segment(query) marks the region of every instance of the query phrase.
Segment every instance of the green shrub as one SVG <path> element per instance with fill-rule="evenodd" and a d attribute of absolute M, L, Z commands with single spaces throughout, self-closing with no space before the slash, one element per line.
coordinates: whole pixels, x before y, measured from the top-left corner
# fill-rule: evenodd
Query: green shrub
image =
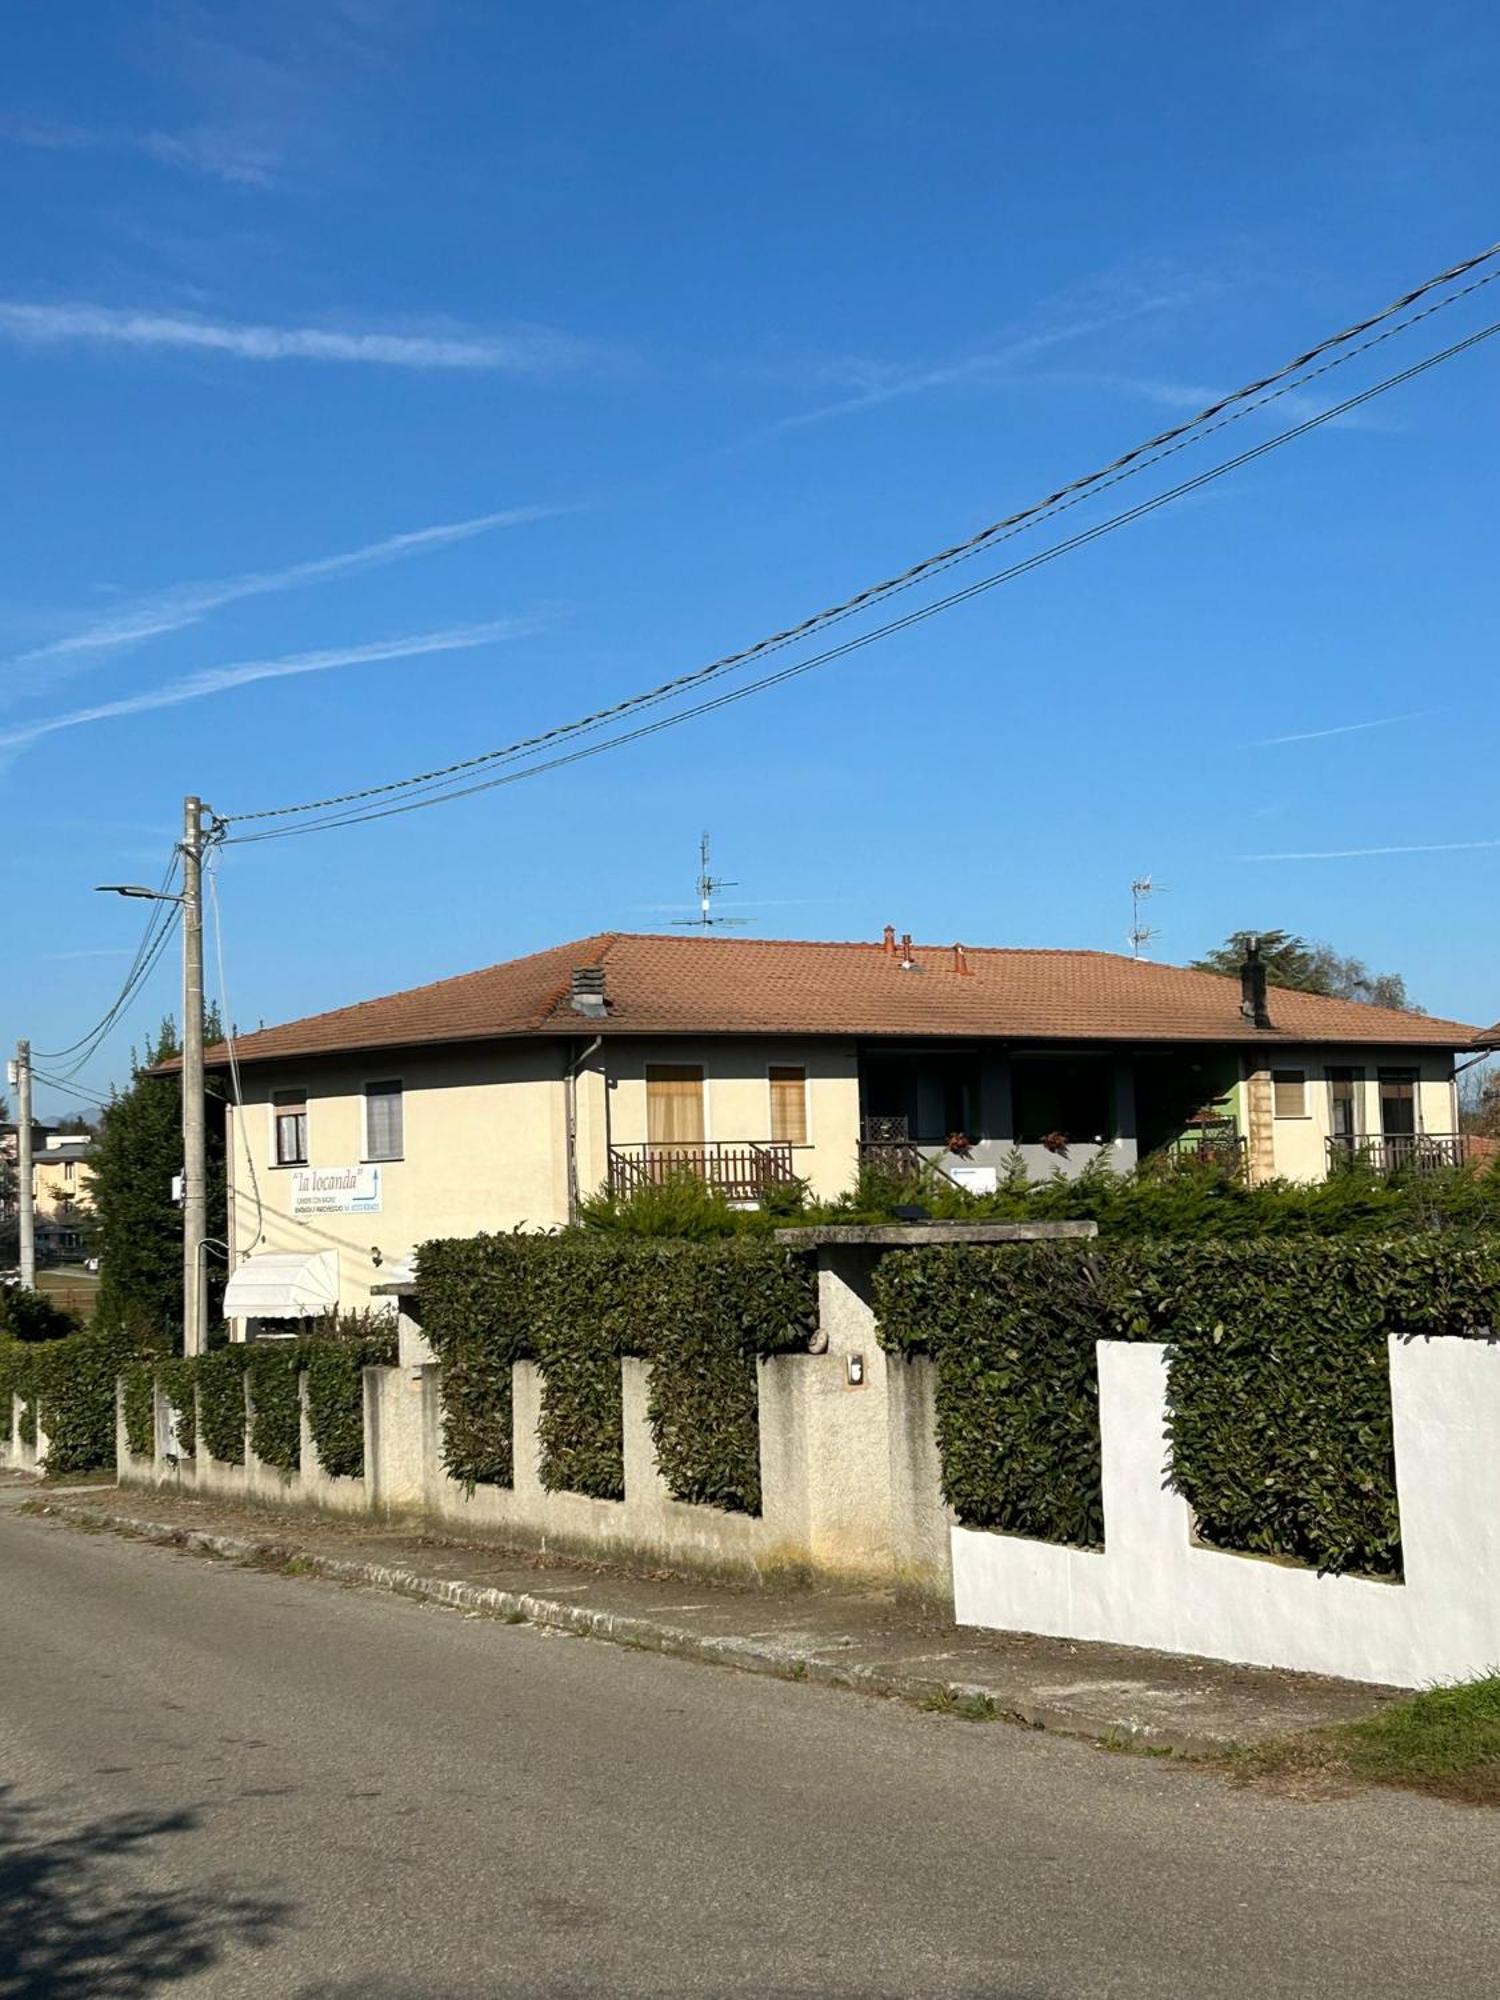
<path fill-rule="evenodd" d="M 162 1359 L 156 1367 L 157 1381 L 176 1414 L 176 1435 L 181 1458 L 193 1459 L 196 1449 L 196 1407 L 195 1386 L 197 1377 L 196 1364 L 194 1359 L 175 1356 Z"/>
<path fill-rule="evenodd" d="M 244 1373 L 253 1344 L 231 1344 L 200 1356 L 193 1362 L 198 1392 L 198 1433 L 211 1458 L 234 1465 L 243 1464 L 246 1437 Z"/>
<path fill-rule="evenodd" d="M 1171 1433 L 1176 1484 L 1195 1510 L 1204 1537 L 1224 1547 L 1293 1557 L 1327 1571 L 1397 1572 L 1400 1567 L 1400 1525 L 1396 1496 L 1387 1339 L 1452 1335 L 1489 1338 L 1500 1319 L 1500 1239 L 1436 1237 L 1383 1242 L 1269 1242 L 1175 1255 L 1159 1249 L 1142 1259 L 1134 1322 L 1170 1344 Z"/>
<path fill-rule="evenodd" d="M 132 1455 L 149 1458 L 155 1455 L 155 1410 L 154 1403 L 155 1367 L 150 1361 L 133 1361 L 126 1366 L 121 1375 L 123 1415 L 126 1440 Z"/>
<path fill-rule="evenodd" d="M 1204 1537 L 1227 1549 L 1286 1556 L 1329 1571 L 1395 1572 L 1400 1561 L 1386 1338 L 1451 1334 L 1489 1337 L 1500 1315 L 1500 1238 L 1435 1237 L 1371 1241 L 1264 1241 L 1241 1245 L 937 1246 L 883 1259 L 874 1286 L 883 1342 L 901 1353 L 930 1352 L 938 1362 L 938 1424 L 945 1494 L 964 1522 L 1089 1547 L 1102 1539 L 1095 1341 L 1104 1337 L 1153 1339 L 1168 1345 L 1172 1482 L 1194 1509 Z"/>
<path fill-rule="evenodd" d="M 22 1441 L 34 1444 L 34 1392 L 31 1385 L 31 1363 L 34 1349 L 9 1335 L 0 1335 L 0 1440 L 8 1446 L 11 1439 L 15 1399 L 33 1407 L 21 1411 Z M 29 1414 L 31 1422 L 31 1436 L 27 1437 L 25 1428 Z"/>
<path fill-rule="evenodd" d="M 320 1324 L 315 1336 L 301 1344 L 301 1364 L 305 1374 L 309 1426 L 322 1470 L 331 1477 L 362 1477 L 364 1469 L 364 1413 L 363 1370 L 370 1365 L 388 1365 L 396 1359 L 396 1335 L 392 1321 L 369 1314 L 348 1314 Z"/>
<path fill-rule="evenodd" d="M 116 1383 L 123 1365 L 132 1358 L 132 1345 L 113 1336 L 89 1332 L 36 1345 L 31 1366 L 35 1397 L 31 1417 L 34 1437 L 36 1403 L 41 1405 L 43 1427 L 48 1441 L 46 1467 L 50 1475 L 80 1472 L 113 1466 L 116 1455 Z"/>
<path fill-rule="evenodd" d="M 450 1476 L 471 1490 L 479 1484 L 513 1485 L 512 1362 L 528 1357 L 529 1310 L 522 1295 L 528 1276 L 523 1237 L 482 1235 L 475 1238 L 434 1241 L 420 1251 L 420 1306 L 423 1330 L 443 1363 L 443 1461 Z"/>
<path fill-rule="evenodd" d="M 902 1353 L 931 1352 L 937 1359 L 936 1417 L 945 1496 L 965 1524 L 1089 1547 L 1103 1538 L 1096 1340 L 1115 1329 L 1111 1298 L 1116 1259 L 1070 1244 L 1030 1246 L 933 1246 L 882 1258 L 876 1269 L 875 1295 L 882 1342 Z"/>
<path fill-rule="evenodd" d="M 512 1235 L 430 1243 L 419 1253 L 423 1328 L 444 1366 L 445 1464 L 466 1483 L 511 1483 L 510 1368 L 515 1360 L 534 1358 L 543 1370 L 542 1477 L 547 1486 L 618 1498 L 623 1494 L 623 1441 L 619 1361 L 626 1354 L 653 1362 L 650 1415 L 664 1472 L 675 1496 L 753 1512 L 759 1505 L 758 1420 L 754 1391 L 753 1357 L 805 1344 L 815 1315 L 814 1279 L 804 1261 L 763 1240 L 672 1242 L 581 1234 L 556 1237 Z"/>
<path fill-rule="evenodd" d="M 248 1344 L 245 1373 L 249 1386 L 251 1417 L 249 1436 L 250 1447 L 258 1459 L 285 1472 L 296 1472 L 300 1466 L 300 1378 L 301 1343 L 294 1341 L 259 1341 Z"/>
<path fill-rule="evenodd" d="M 46 1294 L 19 1286 L 0 1287 L 0 1337 L 28 1343 L 55 1340 L 79 1331 L 82 1324 L 78 1316 L 60 1307 Z"/>

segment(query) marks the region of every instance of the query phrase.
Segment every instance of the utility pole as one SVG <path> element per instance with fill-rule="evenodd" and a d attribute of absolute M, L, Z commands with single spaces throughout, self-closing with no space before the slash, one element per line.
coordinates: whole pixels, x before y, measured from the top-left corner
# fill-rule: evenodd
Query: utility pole
<path fill-rule="evenodd" d="M 29 1040 L 22 1039 L 17 1042 L 15 1067 L 17 1099 L 17 1183 L 20 1284 L 27 1289 L 34 1289 L 36 1281 L 35 1229 L 33 1183 L 32 1102 L 32 1072 Z"/>
<path fill-rule="evenodd" d="M 203 809 L 199 797 L 189 795 L 184 801 L 182 916 L 183 932 L 183 995 L 182 1124 L 184 1155 L 183 1202 L 183 1263 L 184 1355 L 191 1357 L 204 1352 L 207 1311 L 204 1247 L 207 1234 L 207 1183 L 204 1088 L 204 995 L 202 906 Z"/>

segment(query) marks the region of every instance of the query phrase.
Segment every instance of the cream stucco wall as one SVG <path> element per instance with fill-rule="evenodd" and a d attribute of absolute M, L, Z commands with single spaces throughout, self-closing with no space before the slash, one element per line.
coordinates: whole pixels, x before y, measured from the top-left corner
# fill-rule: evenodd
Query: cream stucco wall
<path fill-rule="evenodd" d="M 770 1137 L 770 1065 L 801 1065 L 808 1074 L 808 1144 L 795 1150 L 794 1164 L 820 1198 L 840 1194 L 854 1176 L 858 1133 L 858 1085 L 855 1046 L 786 1039 L 617 1041 L 592 1049 L 585 1025 L 577 1042 L 501 1043 L 434 1051 L 255 1065 L 242 1073 L 244 1108 L 228 1110 L 230 1268 L 256 1253 L 337 1250 L 341 1307 L 358 1310 L 371 1303 L 371 1290 L 423 1241 L 437 1236 L 563 1225 L 569 1214 L 567 1121 L 575 1121 L 578 1193 L 587 1195 L 605 1183 L 609 1146 L 646 1140 L 645 1072 L 649 1062 L 701 1063 L 705 1072 L 705 1134 L 715 1141 L 764 1141 Z M 379 1214 L 292 1214 L 293 1169 L 275 1165 L 273 1099 L 276 1092 L 302 1089 L 307 1098 L 309 1167 L 334 1170 L 364 1163 L 364 1091 L 367 1084 L 399 1079 L 403 1085 L 404 1147 L 401 1160 L 381 1162 L 382 1202 Z"/>
<path fill-rule="evenodd" d="M 421 1242 L 435 1236 L 562 1224 L 567 1219 L 562 1043 L 543 1043 L 257 1066 L 243 1072 L 244 1108 L 229 1114 L 231 1268 L 254 1252 L 338 1251 L 341 1306 L 358 1309 L 370 1304 L 370 1289 Z M 293 1169 L 275 1166 L 272 1097 L 276 1091 L 302 1088 L 308 1099 L 308 1165 L 329 1170 L 364 1162 L 364 1086 L 399 1078 L 404 1088 L 404 1151 L 401 1160 L 381 1162 L 382 1204 L 379 1214 L 295 1216 L 292 1212 Z M 247 1139 L 256 1166 L 253 1178 L 244 1155 Z"/>
<path fill-rule="evenodd" d="M 92 1208 L 91 1191 L 94 1171 L 88 1161 L 58 1156 L 44 1149 L 34 1156 L 33 1173 L 33 1198 L 38 1219 L 54 1219 L 62 1210 L 77 1215 Z"/>
<path fill-rule="evenodd" d="M 699 1064 L 704 1070 L 704 1138 L 710 1142 L 763 1142 L 771 1139 L 770 1068 L 802 1066 L 807 1076 L 807 1143 L 793 1150 L 794 1171 L 809 1182 L 817 1199 L 834 1199 L 850 1185 L 856 1172 L 859 1130 L 859 1085 L 855 1044 L 784 1038 L 725 1038 L 618 1041 L 608 1046 L 608 1144 L 642 1144 L 648 1137 L 645 1072 L 650 1063 Z M 583 1179 L 584 1192 L 603 1183 L 606 1161 L 604 1142 L 594 1129 L 595 1148 L 586 1156 L 593 1180 Z"/>
<path fill-rule="evenodd" d="M 1418 1050 L 1314 1050 L 1289 1048 L 1277 1050 L 1266 1063 L 1267 1071 L 1301 1070 L 1306 1076 L 1306 1114 L 1300 1118 L 1272 1117 L 1274 1171 L 1279 1177 L 1306 1182 L 1326 1178 L 1331 1120 L 1330 1068 L 1356 1068 L 1365 1072 L 1360 1101 L 1362 1134 L 1377 1138 L 1381 1133 L 1379 1070 L 1384 1066 L 1417 1070 L 1417 1119 L 1419 1132 L 1448 1135 L 1457 1132 L 1457 1105 L 1450 1057 Z"/>

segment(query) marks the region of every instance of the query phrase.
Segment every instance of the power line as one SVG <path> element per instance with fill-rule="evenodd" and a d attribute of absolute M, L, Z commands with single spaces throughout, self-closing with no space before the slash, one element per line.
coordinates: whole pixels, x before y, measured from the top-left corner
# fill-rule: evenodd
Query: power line
<path fill-rule="evenodd" d="M 57 1051 L 36 1051 L 43 1060 L 63 1060 L 79 1051 L 86 1051 L 68 1073 L 73 1075 L 86 1064 L 103 1038 L 118 1020 L 149 974 L 148 957 L 153 965 L 159 952 L 160 939 L 171 926 L 173 904 L 156 900 L 149 915 L 133 959 L 117 996 L 100 1021 L 74 1043 Z M 175 875 L 179 859 L 178 849 L 174 846 L 157 893 L 158 897 L 165 896 Z"/>
<path fill-rule="evenodd" d="M 246 1119 L 231 1007 L 226 978 L 222 919 L 217 884 L 217 859 L 214 842 L 210 842 L 205 869 L 213 923 L 219 1002 L 222 1009 L 222 1029 L 228 1052 L 235 1120 L 240 1132 L 256 1210 L 255 1242 L 261 1241 L 264 1217 L 257 1170 Z"/>
<path fill-rule="evenodd" d="M 1424 281 L 1376 313 L 1317 343 L 1275 370 L 1208 404 L 1200 412 L 1135 446 L 1106 465 L 1060 486 L 1046 497 L 843 601 L 708 665 L 587 716 L 511 744 L 408 777 L 298 804 L 227 815 L 222 823 L 300 816 L 436 783 L 604 725 L 640 707 L 656 704 L 775 650 L 779 650 L 975 554 L 983 548 L 1147 466 L 1219 425 L 1212 421 L 1273 399 L 1265 393 L 1282 383 L 1280 393 L 1311 380 L 1500 278 L 1500 272 L 1491 271 L 1396 325 L 1388 325 L 1412 305 L 1500 256 L 1499 242 Z M 1311 364 L 1339 349 L 1350 349 L 1313 370 Z M 1386 330 L 1368 342 L 1360 338 L 1379 327 Z"/>
<path fill-rule="evenodd" d="M 656 720 L 502 775 L 459 786 L 448 783 L 428 787 L 428 794 L 283 827 L 227 837 L 230 846 L 291 837 L 408 813 L 520 782 L 641 739 L 748 698 L 908 628 L 1105 536 L 1311 432 L 1500 333 L 1500 320 L 1286 430 L 1154 496 L 906 614 L 756 680 Z M 588 727 L 602 727 L 603 717 Z M 1220 424 L 1237 420 L 1226 415 Z"/>

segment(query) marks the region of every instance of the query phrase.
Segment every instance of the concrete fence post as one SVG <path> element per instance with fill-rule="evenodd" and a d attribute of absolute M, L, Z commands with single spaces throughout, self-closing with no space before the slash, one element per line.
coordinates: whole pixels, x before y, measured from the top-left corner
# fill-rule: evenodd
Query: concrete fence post
<path fill-rule="evenodd" d="M 418 1513 L 424 1507 L 426 1481 L 424 1443 L 427 1427 L 426 1370 L 376 1365 L 363 1369 L 364 1480 L 367 1502 L 371 1511 L 386 1515 Z"/>

